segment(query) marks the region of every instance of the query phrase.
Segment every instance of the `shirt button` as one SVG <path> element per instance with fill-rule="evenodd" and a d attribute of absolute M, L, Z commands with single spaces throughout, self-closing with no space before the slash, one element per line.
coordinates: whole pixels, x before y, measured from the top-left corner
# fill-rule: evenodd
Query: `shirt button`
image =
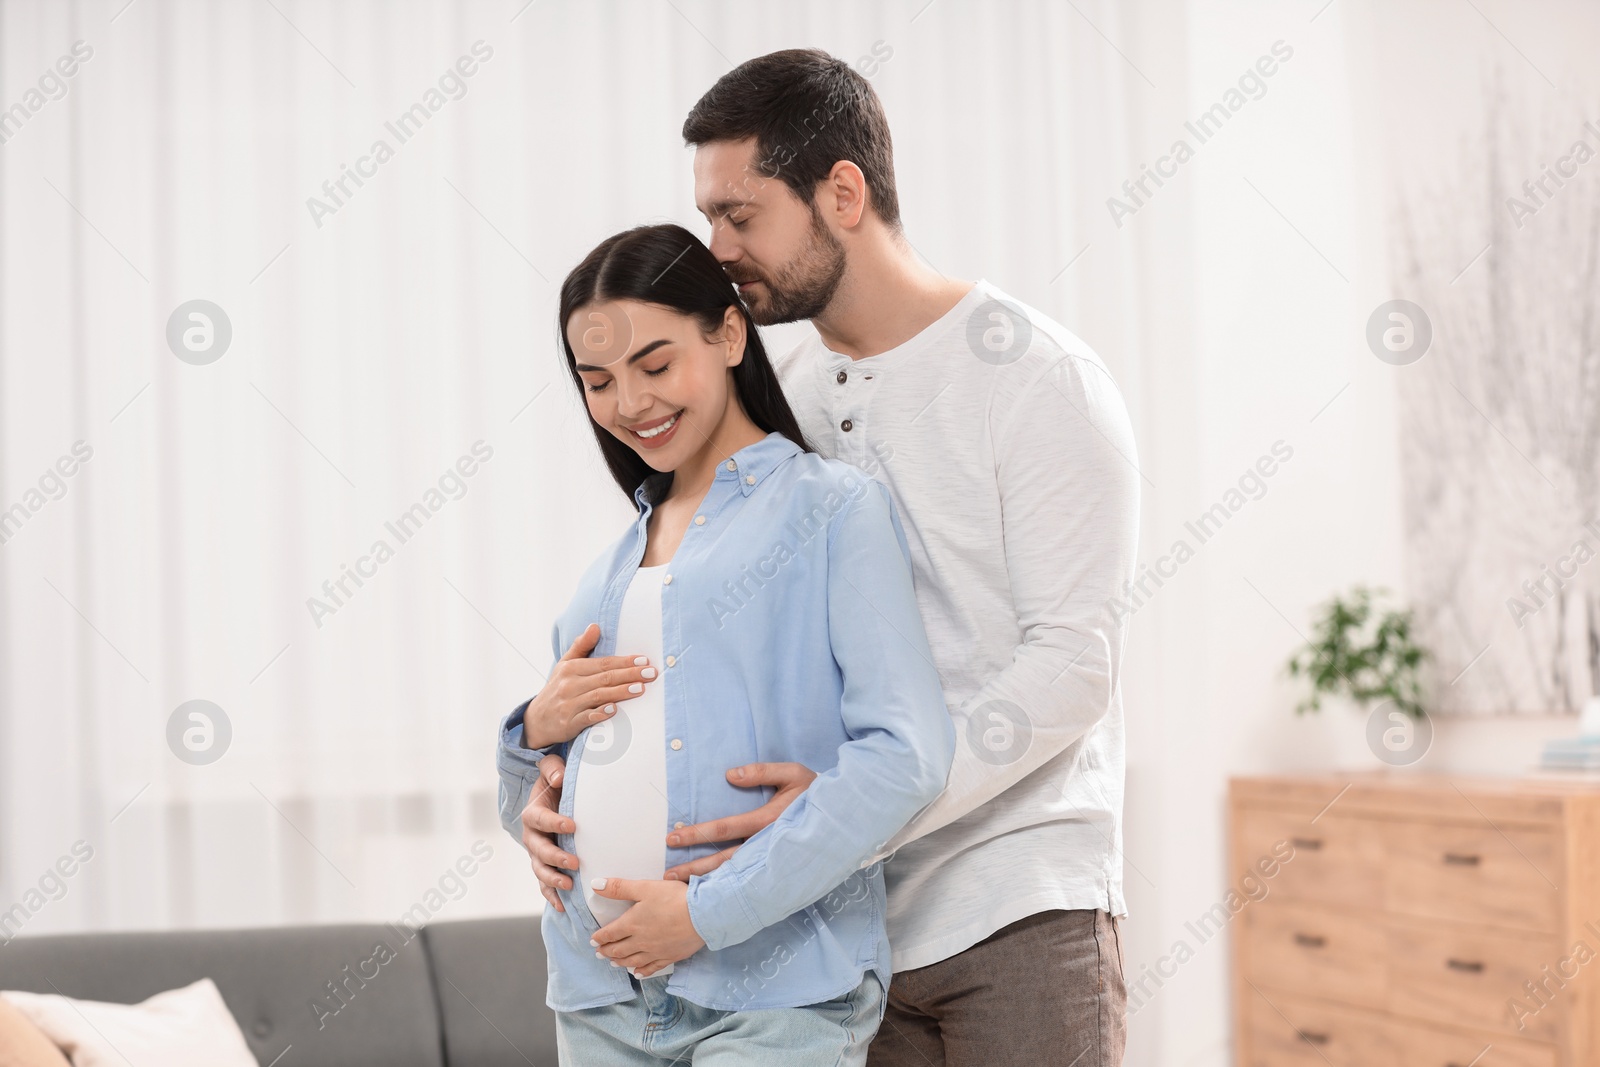
<path fill-rule="evenodd" d="M 752 475 L 748 475 L 745 480 L 747 484 L 752 485 L 756 483 L 756 478 Z"/>
<path fill-rule="evenodd" d="M 848 376 L 846 371 L 840 370 L 836 376 L 836 381 L 840 384 L 844 384 L 847 380 Z"/>
<path fill-rule="evenodd" d="M 676 661 L 675 656 L 668 655 L 665 660 L 666 665 L 668 668 L 675 666 Z"/>
<path fill-rule="evenodd" d="M 678 821 L 673 824 L 673 829 L 680 829 L 684 828 L 686 824 L 682 821 Z"/>
<path fill-rule="evenodd" d="M 737 465 L 736 462 L 730 459 L 726 463 L 726 469 L 730 471 L 736 470 Z"/>
<path fill-rule="evenodd" d="M 696 525 L 704 525 L 706 518 L 702 515 L 697 515 L 694 520 Z"/>
<path fill-rule="evenodd" d="M 852 430 L 853 426 L 853 420 L 847 419 L 840 424 L 843 431 L 848 432 Z"/>
<path fill-rule="evenodd" d="M 664 585 L 670 585 L 674 577 L 669 573 L 664 575 L 663 582 Z"/>
<path fill-rule="evenodd" d="M 670 747 L 674 750 L 681 750 L 683 746 L 681 739 L 673 738 L 670 743 Z"/>

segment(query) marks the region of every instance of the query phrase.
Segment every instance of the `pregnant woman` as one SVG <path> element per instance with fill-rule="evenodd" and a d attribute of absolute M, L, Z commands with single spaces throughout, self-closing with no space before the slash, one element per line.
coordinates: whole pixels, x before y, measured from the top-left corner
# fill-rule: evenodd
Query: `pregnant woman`
<path fill-rule="evenodd" d="M 558 318 L 567 362 L 610 474 L 639 512 L 627 531 L 591 564 L 553 631 L 554 667 L 539 693 L 504 720 L 499 753 L 502 823 L 515 836 L 545 753 L 564 755 L 559 842 L 577 876 L 542 917 L 549 962 L 548 1005 L 556 1011 L 563 1064 L 861 1064 L 883 1014 L 890 959 L 884 926 L 883 844 L 943 789 L 955 739 L 914 597 L 905 540 L 886 490 L 854 467 L 818 456 L 805 444 L 749 316 L 708 248 L 681 226 L 630 229 L 603 242 L 564 280 Z M 803 794 L 713 873 L 681 882 L 661 878 L 668 867 L 718 851 L 717 841 L 668 847 L 672 829 L 749 812 L 768 798 L 729 781 L 723 769 L 759 761 L 795 761 L 820 772 Z"/>

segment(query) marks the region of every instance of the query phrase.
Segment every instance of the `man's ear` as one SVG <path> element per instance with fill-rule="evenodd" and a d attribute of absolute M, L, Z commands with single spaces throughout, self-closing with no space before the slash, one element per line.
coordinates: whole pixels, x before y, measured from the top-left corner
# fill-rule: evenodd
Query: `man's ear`
<path fill-rule="evenodd" d="M 847 160 L 837 161 L 817 188 L 818 205 L 825 216 L 842 228 L 850 230 L 860 224 L 867 208 L 869 193 L 864 174 L 857 165 Z"/>

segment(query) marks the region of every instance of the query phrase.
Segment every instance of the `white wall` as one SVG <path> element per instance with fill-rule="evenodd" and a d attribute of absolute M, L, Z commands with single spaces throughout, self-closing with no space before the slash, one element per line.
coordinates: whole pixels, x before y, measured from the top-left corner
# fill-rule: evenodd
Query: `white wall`
<path fill-rule="evenodd" d="M 1224 814 L 1227 781 L 1232 775 L 1383 767 L 1365 746 L 1362 714 L 1340 706 L 1300 718 L 1292 711 L 1300 692 L 1281 672 L 1321 600 L 1360 581 L 1405 593 L 1395 391 L 1397 368 L 1378 362 L 1364 345 L 1363 326 L 1372 307 L 1392 296 L 1387 279 L 1385 162 L 1373 118 L 1386 103 L 1366 64 L 1367 35 L 1384 32 L 1363 4 L 1294 5 L 1198 0 L 1177 11 L 1159 2 L 1143 5 L 1126 45 L 1157 87 L 1143 85 L 1132 147 L 1135 163 L 1152 160 L 1279 38 L 1295 51 L 1269 80 L 1266 95 L 1249 101 L 1126 226 L 1156 264 L 1147 283 L 1163 294 L 1143 324 L 1141 452 L 1147 477 L 1141 559 L 1153 563 L 1186 533 L 1183 524 L 1214 502 L 1278 439 L 1294 448 L 1261 499 L 1250 501 L 1164 585 L 1136 617 L 1129 652 L 1128 921 L 1125 940 L 1129 977 L 1135 980 L 1184 938 L 1197 952 L 1132 1016 L 1129 1067 L 1201 1067 L 1231 1063 L 1229 949 L 1224 936 L 1200 945 L 1183 927 L 1222 898 L 1228 887 Z M 1576 732 L 1569 718 L 1434 720 L 1436 738 L 1421 768 L 1452 773 L 1516 774 L 1533 767 L 1544 739 Z"/>

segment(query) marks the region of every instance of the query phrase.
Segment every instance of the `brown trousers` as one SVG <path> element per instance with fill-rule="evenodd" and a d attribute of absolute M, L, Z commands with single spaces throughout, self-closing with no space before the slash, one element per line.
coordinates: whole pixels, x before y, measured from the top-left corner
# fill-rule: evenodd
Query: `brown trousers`
<path fill-rule="evenodd" d="M 1121 1067 L 1126 1039 L 1126 994 L 1118 922 L 1105 911 L 1056 911 L 1035 914 L 1003 928 L 968 950 L 936 964 L 893 975 L 885 1017 L 868 1051 L 869 1067 Z"/>

